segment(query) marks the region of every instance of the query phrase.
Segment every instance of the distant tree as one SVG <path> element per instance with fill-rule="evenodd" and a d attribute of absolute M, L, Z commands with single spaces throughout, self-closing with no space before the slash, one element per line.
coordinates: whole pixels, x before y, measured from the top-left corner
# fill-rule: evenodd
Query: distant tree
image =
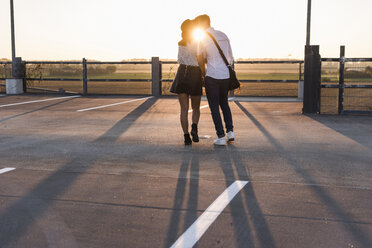
<path fill-rule="evenodd" d="M 49 76 L 57 77 L 70 76 L 76 76 L 77 77 L 81 75 L 82 74 L 82 70 L 81 66 L 75 65 L 55 65 L 48 67 L 46 72 L 50 75 Z"/>
<path fill-rule="evenodd" d="M 345 68 L 345 78 L 353 79 L 362 78 L 369 78 L 370 76 L 366 71 L 354 70 L 356 69 L 349 68 Z"/>
<path fill-rule="evenodd" d="M 110 73 L 115 73 L 117 69 L 117 67 L 112 65 L 111 66 L 107 66 L 106 69 L 107 72 Z"/>
<path fill-rule="evenodd" d="M 372 67 L 371 66 L 367 66 L 365 69 L 365 73 L 370 74 L 372 75 Z"/>

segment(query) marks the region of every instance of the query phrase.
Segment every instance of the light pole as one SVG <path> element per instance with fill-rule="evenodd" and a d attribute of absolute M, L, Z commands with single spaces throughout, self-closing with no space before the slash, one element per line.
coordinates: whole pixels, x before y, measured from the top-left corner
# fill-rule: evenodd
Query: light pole
<path fill-rule="evenodd" d="M 307 15 L 307 25 L 306 42 L 306 46 L 309 46 L 310 44 L 310 36 L 311 20 L 311 0 L 308 0 Z"/>
<path fill-rule="evenodd" d="M 15 42 L 14 25 L 14 11 L 13 0 L 10 0 L 10 4 L 11 24 L 11 34 L 12 50 L 12 61 L 14 62 L 16 54 L 15 53 Z"/>

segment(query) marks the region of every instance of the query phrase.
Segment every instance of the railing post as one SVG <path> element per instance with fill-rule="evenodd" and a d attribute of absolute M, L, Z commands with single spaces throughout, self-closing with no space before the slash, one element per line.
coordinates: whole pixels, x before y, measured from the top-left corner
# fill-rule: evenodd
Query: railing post
<path fill-rule="evenodd" d="M 319 52 L 319 46 L 305 46 L 305 58 L 304 87 L 304 91 L 303 108 L 302 113 L 320 113 L 320 97 L 321 75 L 321 58 Z"/>
<path fill-rule="evenodd" d="M 85 58 L 84 57 L 82 61 L 83 69 L 83 95 L 87 95 L 87 65 L 86 61 L 87 62 Z"/>
<path fill-rule="evenodd" d="M 304 81 L 302 79 L 302 62 L 300 62 L 299 65 L 299 71 L 298 88 L 298 98 L 299 100 L 303 100 L 304 88 Z"/>
<path fill-rule="evenodd" d="M 26 84 L 26 73 L 25 62 L 21 60 L 23 59 L 20 57 L 14 57 L 12 61 L 12 78 L 10 79 L 6 79 L 6 93 L 9 94 L 20 94 L 25 93 L 27 89 Z"/>
<path fill-rule="evenodd" d="M 152 57 L 152 61 L 151 59 L 152 65 L 152 95 L 155 96 L 161 96 L 162 93 L 161 88 L 162 90 L 161 83 L 162 74 L 161 69 L 161 64 L 159 60 L 159 57 Z"/>
<path fill-rule="evenodd" d="M 339 85 L 338 112 L 340 114 L 342 114 L 344 110 L 344 85 L 345 67 L 345 46 L 340 46 L 340 52 L 339 71 Z"/>

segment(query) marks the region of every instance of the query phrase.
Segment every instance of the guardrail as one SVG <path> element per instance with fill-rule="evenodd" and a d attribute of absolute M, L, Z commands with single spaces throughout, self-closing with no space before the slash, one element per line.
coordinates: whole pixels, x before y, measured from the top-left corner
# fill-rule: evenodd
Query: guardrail
<path fill-rule="evenodd" d="M 369 77 L 365 78 L 358 78 L 359 83 L 351 82 L 345 82 L 345 77 L 347 69 L 344 65 L 349 62 L 358 62 L 358 64 L 365 62 L 372 62 L 372 58 L 345 58 L 345 47 L 341 45 L 340 52 L 340 58 L 322 58 L 321 62 L 338 62 L 338 82 L 332 83 L 321 83 L 321 89 L 330 88 L 338 89 L 338 97 L 337 95 L 338 103 L 337 110 L 339 114 L 351 113 L 355 113 L 372 114 L 371 110 L 345 109 L 345 97 L 351 98 L 349 96 L 345 96 L 345 89 L 372 89 L 372 72 Z M 372 93 L 369 97 L 369 94 L 364 94 L 358 97 L 368 99 L 372 102 Z M 356 72 L 362 73 L 358 67 Z M 370 104 L 369 108 L 372 110 L 372 104 Z M 356 95 L 352 97 L 357 98 Z"/>
<path fill-rule="evenodd" d="M 299 73 L 298 80 L 288 80 L 290 79 L 282 80 L 274 80 L 256 79 L 252 80 L 244 79 L 239 79 L 240 82 L 245 83 L 260 83 L 258 82 L 267 83 L 297 83 L 302 80 L 303 72 L 302 74 L 302 69 L 304 62 L 305 61 L 297 60 L 291 60 L 293 61 L 287 60 L 271 60 L 273 61 L 263 60 L 242 61 L 238 60 L 240 61 L 235 61 L 234 64 L 298 64 L 299 66 Z M 162 64 L 177 64 L 177 62 L 175 61 L 163 61 Z M 168 82 L 173 81 L 169 79 L 164 79 L 161 81 Z"/>
<path fill-rule="evenodd" d="M 72 78 L 68 77 L 44 77 L 40 76 L 36 77 L 25 76 L 26 81 L 77 81 L 81 81 L 83 86 L 83 95 L 88 95 L 88 82 L 152 82 L 152 95 L 158 96 L 162 94 L 162 82 L 171 82 L 174 80 L 169 78 L 165 79 L 162 78 L 162 66 L 168 64 L 177 64 L 177 61 L 160 61 L 158 57 L 152 57 L 151 61 L 136 61 L 106 62 L 88 61 L 84 58 L 80 61 L 23 61 L 26 67 L 33 64 L 36 65 L 81 65 L 81 76 Z M 151 65 L 151 79 L 119 78 L 89 78 L 88 65 L 122 65 L 124 64 L 147 64 Z M 298 79 L 286 79 L 282 80 L 268 79 L 241 79 L 241 83 L 299 83 L 302 79 L 303 61 L 297 60 L 270 60 L 272 61 L 264 60 L 250 60 L 248 61 L 235 61 L 235 64 L 298 64 Z M 0 64 L 12 64 L 12 62 L 2 61 Z M 5 80 L 5 78 L 0 78 L 0 80 Z M 50 89 L 45 91 L 51 91 Z"/>

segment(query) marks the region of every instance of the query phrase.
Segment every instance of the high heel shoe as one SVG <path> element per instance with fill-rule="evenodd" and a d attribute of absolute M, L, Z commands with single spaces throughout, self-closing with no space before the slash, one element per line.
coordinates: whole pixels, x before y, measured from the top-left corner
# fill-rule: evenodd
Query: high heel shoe
<path fill-rule="evenodd" d="M 195 142 L 199 142 L 198 130 L 197 125 L 198 124 L 192 124 L 192 131 L 191 129 L 192 141 Z"/>
<path fill-rule="evenodd" d="M 184 134 L 184 144 L 187 145 L 191 145 L 192 143 L 192 141 L 189 134 Z"/>

